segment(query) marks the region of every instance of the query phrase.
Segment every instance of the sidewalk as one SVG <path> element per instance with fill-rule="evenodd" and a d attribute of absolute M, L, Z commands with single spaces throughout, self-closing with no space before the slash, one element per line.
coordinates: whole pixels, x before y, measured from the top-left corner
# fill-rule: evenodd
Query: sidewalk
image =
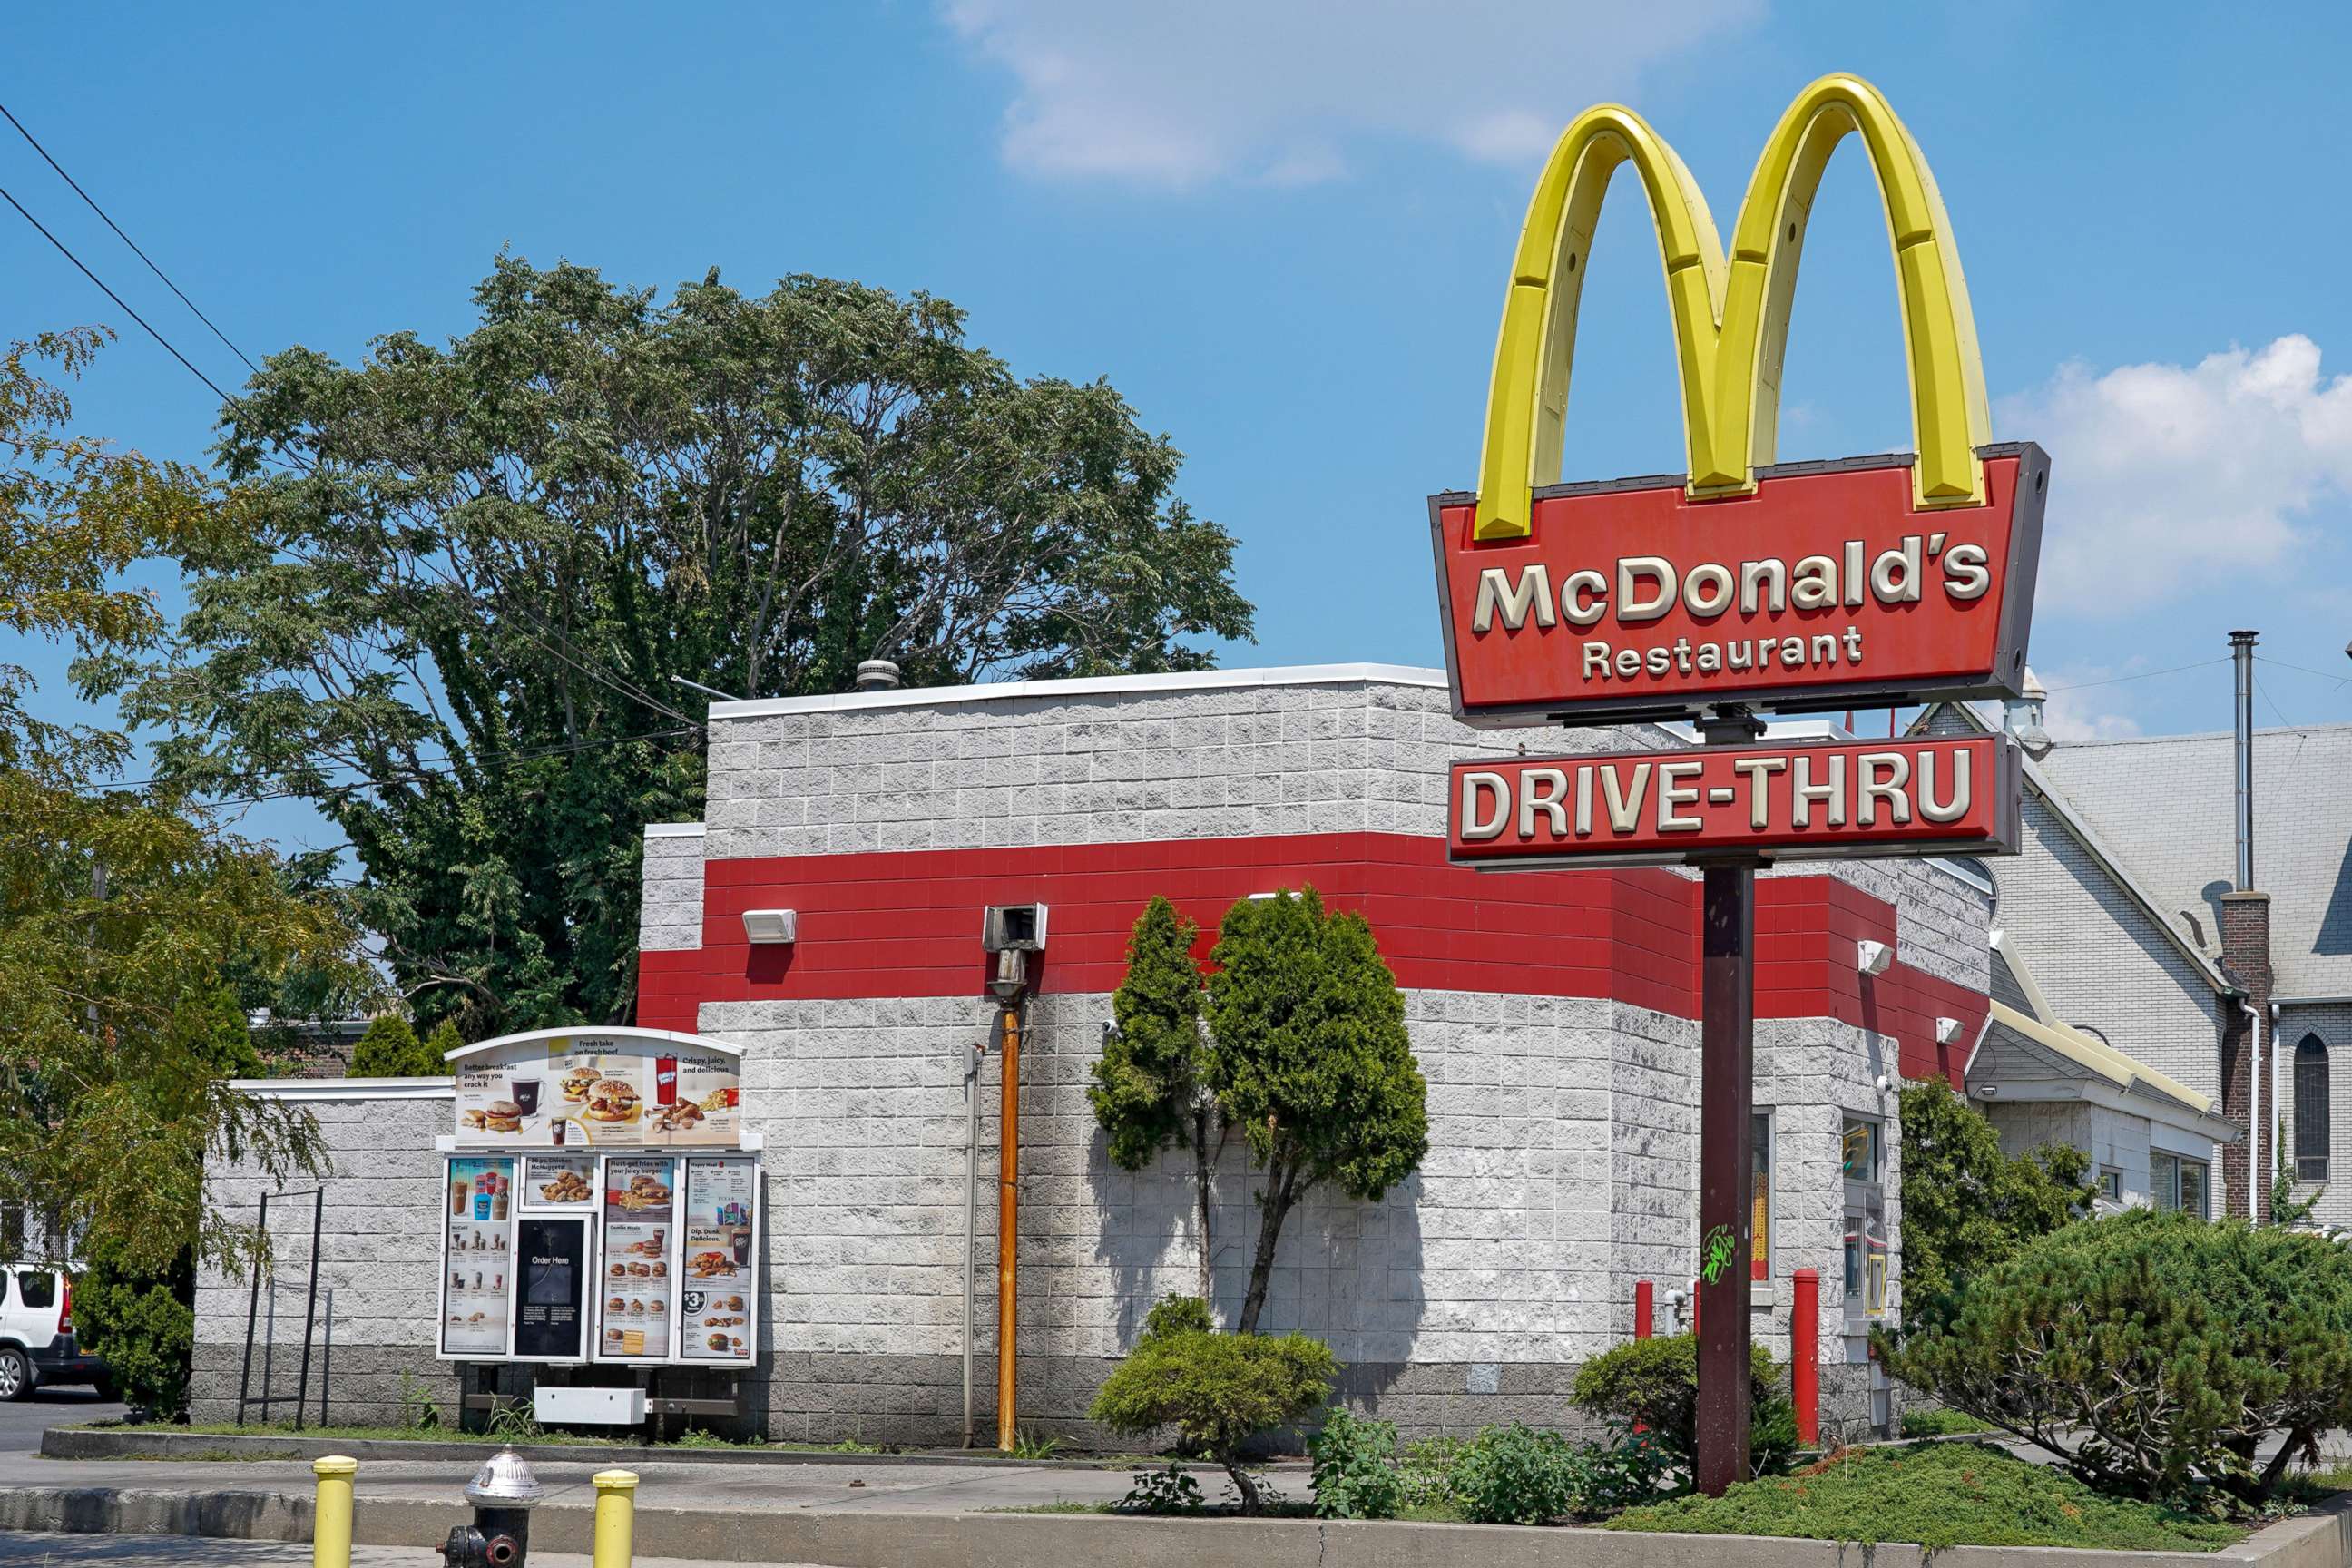
<path fill-rule="evenodd" d="M 307 1568 L 312 1559 L 309 1544 L 204 1540 L 163 1536 L 102 1536 L 0 1532 L 0 1563 L 12 1568 L 78 1568 L 85 1563 L 101 1568 Z M 425 1548 L 357 1546 L 351 1558 L 354 1568 L 440 1568 L 440 1553 Z M 588 1556 L 533 1552 L 529 1561 L 539 1568 L 591 1568 Z M 706 1568 L 688 1560 L 637 1557 L 632 1568 Z M 739 1568 L 815 1568 L 805 1564 L 741 1564 Z"/>

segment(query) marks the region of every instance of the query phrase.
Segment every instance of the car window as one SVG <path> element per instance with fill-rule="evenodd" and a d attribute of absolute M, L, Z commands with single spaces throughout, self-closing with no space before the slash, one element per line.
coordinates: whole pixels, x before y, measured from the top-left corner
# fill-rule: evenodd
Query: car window
<path fill-rule="evenodd" d="M 33 1309 L 45 1309 L 54 1305 L 56 1298 L 56 1276 L 46 1271 L 20 1270 L 17 1276 L 18 1287 L 22 1306 Z"/>

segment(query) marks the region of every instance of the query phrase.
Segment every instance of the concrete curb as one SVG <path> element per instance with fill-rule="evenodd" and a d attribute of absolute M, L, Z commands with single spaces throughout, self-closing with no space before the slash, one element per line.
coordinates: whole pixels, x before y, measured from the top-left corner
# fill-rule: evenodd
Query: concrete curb
<path fill-rule="evenodd" d="M 363 1460 L 453 1461 L 476 1466 L 498 1449 L 498 1444 L 424 1439 L 331 1439 L 290 1436 L 210 1435 L 157 1430 L 113 1431 L 101 1428 L 49 1427 L 43 1432 L 38 1453 L 55 1459 L 310 1459 L 335 1453 Z M 907 1466 L 1125 1472 L 1140 1468 L 1138 1462 L 1076 1458 L 1024 1459 L 989 1454 L 939 1453 L 855 1454 L 813 1450 L 692 1448 L 624 1444 L 515 1444 L 515 1451 L 535 1463 L 578 1463 L 635 1467 L 666 1463 L 741 1465 L 827 1465 L 879 1468 Z"/>
<path fill-rule="evenodd" d="M 1923 1568 L 1920 1548 L 1901 1543 L 1865 1546 L 1807 1540 L 1473 1525 L 1298 1521 L 1143 1520 L 1100 1515 L 709 1510 L 639 1507 L 636 1516 L 636 1553 L 713 1563 L 823 1563 L 835 1568 L 899 1568 L 912 1561 L 935 1568 L 1034 1568 L 1037 1563 L 1087 1562 L 1093 1568 L 1261 1568 L 1267 1561 L 1345 1561 L 1354 1568 L 1451 1568 L 1465 1561 L 1487 1568 Z M 177 1534 L 282 1541 L 309 1539 L 310 1500 L 273 1491 L 157 1492 L 122 1489 L 0 1488 L 0 1528 L 56 1532 Z M 2046 1548 L 1961 1547 L 1935 1554 L 1936 1568 L 2352 1568 L 2352 1503 L 2342 1502 L 2272 1526 L 2220 1552 L 2134 1552 Z M 372 1498 L 362 1492 L 355 1509 L 355 1540 L 365 1544 L 432 1548 L 471 1515 L 460 1500 Z M 555 1552 L 585 1552 L 592 1540 L 592 1507 L 545 1506 L 533 1516 L 533 1546 Z"/>

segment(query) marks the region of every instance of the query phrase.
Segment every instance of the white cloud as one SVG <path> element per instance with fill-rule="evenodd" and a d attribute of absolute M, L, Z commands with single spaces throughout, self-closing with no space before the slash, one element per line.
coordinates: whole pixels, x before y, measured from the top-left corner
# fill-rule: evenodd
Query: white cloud
<path fill-rule="evenodd" d="M 1120 178 L 1180 188 L 1227 178 L 1297 184 L 1340 177 L 1348 142 L 1381 136 L 1435 141 L 1476 160 L 1516 163 L 1540 156 L 1572 113 L 1597 99 L 1627 94 L 1642 68 L 1709 37 L 1732 34 L 1761 13 L 1761 0 L 1701 0 L 1680 5 L 1627 5 L 1593 0 L 1202 0 L 1149 6 L 1093 0 L 943 0 L 945 21 L 981 58 L 1012 72 L 1017 92 L 1006 113 L 1002 152 L 1013 166 L 1046 176 Z"/>
<path fill-rule="evenodd" d="M 1998 423 L 2002 433 L 2036 439 L 2052 454 L 2052 490 L 2037 602 L 2051 608 L 2109 615 L 2144 609 L 2219 579 L 2288 577 L 2314 537 L 2309 516 L 2315 507 L 2352 497 L 2352 376 L 2322 377 L 2318 344 L 2295 333 L 2253 352 L 2233 347 L 2190 366 L 2154 363 L 2119 367 L 2101 374 L 2078 363 L 2063 366 L 2045 387 L 2002 402 Z"/>

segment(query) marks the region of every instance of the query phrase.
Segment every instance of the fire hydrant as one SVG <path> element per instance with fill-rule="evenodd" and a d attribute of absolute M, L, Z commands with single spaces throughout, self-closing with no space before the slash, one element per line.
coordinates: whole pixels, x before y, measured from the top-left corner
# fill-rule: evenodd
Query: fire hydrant
<path fill-rule="evenodd" d="M 507 1447 L 486 1462 L 463 1491 L 475 1510 L 473 1525 L 453 1528 L 442 1550 L 448 1568 L 524 1568 L 528 1552 L 530 1513 L 544 1491 L 521 1457 Z"/>

